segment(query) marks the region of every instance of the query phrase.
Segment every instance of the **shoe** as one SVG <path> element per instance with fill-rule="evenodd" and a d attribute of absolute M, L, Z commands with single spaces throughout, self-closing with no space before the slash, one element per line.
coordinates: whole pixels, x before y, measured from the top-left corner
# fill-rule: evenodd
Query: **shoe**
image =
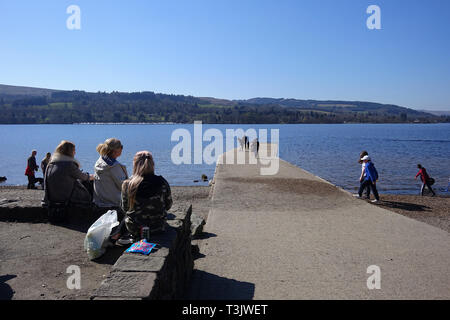
<path fill-rule="evenodd" d="M 362 197 L 358 194 L 353 194 L 353 196 L 357 198 L 361 198 Z"/>
<path fill-rule="evenodd" d="M 380 201 L 376 199 L 374 200 L 372 200 L 371 203 L 377 203 Z"/>

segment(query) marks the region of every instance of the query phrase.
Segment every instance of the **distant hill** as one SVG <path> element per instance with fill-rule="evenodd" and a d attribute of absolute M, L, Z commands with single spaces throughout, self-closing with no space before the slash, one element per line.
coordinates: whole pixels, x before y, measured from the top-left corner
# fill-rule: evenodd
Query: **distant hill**
<path fill-rule="evenodd" d="M 45 96 L 50 97 L 53 92 L 60 91 L 60 90 L 47 89 L 30 87 L 16 86 L 4 85 L 0 84 L 0 95 L 7 96 Z"/>
<path fill-rule="evenodd" d="M 0 124 L 17 124 L 77 123 L 92 122 L 115 123 L 145 122 L 157 123 L 161 122 L 192 123 L 197 120 L 207 123 L 255 124 L 260 123 L 406 123 L 418 122 L 425 123 L 450 122 L 450 115 L 437 115 L 395 105 L 356 101 L 301 100 L 297 99 L 256 98 L 245 100 L 231 100 L 208 97 L 198 97 L 148 92 L 101 92 L 69 91 L 0 85 Z"/>
<path fill-rule="evenodd" d="M 420 111 L 425 112 L 438 116 L 450 116 L 450 110 L 448 111 L 438 111 L 422 110 L 417 110 Z"/>
<path fill-rule="evenodd" d="M 370 102 L 352 101 L 340 101 L 318 100 L 279 99 L 267 98 L 254 98 L 252 99 L 241 101 L 244 103 L 269 104 L 274 104 L 286 107 L 311 110 L 318 110 L 332 112 L 384 112 L 390 114 L 399 114 L 404 113 L 411 115 L 423 116 L 428 113 L 424 111 L 419 111 L 412 109 L 389 104 L 383 104 Z"/>

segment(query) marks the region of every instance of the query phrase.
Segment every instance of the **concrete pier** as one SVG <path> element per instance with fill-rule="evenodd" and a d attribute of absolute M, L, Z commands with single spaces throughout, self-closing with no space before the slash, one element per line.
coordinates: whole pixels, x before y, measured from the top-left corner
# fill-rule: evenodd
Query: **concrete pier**
<path fill-rule="evenodd" d="M 209 237 L 201 242 L 200 250 L 204 257 L 195 261 L 195 273 L 188 299 L 450 299 L 450 234 L 440 229 L 408 218 L 355 198 L 347 192 L 291 164 L 280 159 L 278 173 L 274 175 L 261 175 L 261 161 L 267 160 L 262 155 L 256 164 L 248 164 L 249 160 L 255 155 L 251 152 L 236 149 L 225 154 L 218 162 L 215 175 L 211 209 L 205 229 Z M 374 284 L 374 271 L 378 266 L 380 271 L 380 289 L 368 289 L 367 281 Z M 226 158 L 232 155 L 247 158 L 246 164 L 227 164 Z"/>

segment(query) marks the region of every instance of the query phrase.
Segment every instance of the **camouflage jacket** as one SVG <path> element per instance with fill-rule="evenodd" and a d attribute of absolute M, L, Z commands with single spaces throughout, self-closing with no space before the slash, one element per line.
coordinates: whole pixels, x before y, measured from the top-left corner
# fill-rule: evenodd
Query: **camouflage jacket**
<path fill-rule="evenodd" d="M 158 176 L 153 174 L 145 175 L 143 180 L 139 186 L 137 192 L 133 210 L 129 208 L 128 189 L 128 180 L 123 183 L 121 197 L 121 208 L 126 214 L 125 223 L 128 229 L 133 235 L 138 236 L 140 227 L 147 226 L 150 228 L 150 232 L 163 231 L 167 215 L 166 211 L 170 209 L 172 205 L 171 189 L 168 183 L 162 176 Z"/>

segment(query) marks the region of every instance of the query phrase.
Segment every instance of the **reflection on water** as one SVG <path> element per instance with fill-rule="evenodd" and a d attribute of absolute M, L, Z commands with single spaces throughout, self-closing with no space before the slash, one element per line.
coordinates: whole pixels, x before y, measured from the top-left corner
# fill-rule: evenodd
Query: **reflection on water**
<path fill-rule="evenodd" d="M 416 164 L 421 163 L 436 181 L 435 188 L 447 188 L 450 175 L 450 124 L 362 124 L 315 125 L 203 125 L 203 132 L 210 128 L 217 128 L 225 134 L 225 129 L 250 128 L 280 129 L 279 151 L 280 157 L 333 183 L 350 191 L 357 190 L 361 167 L 357 162 L 360 151 L 367 150 L 372 158 L 380 176 L 378 188 L 381 193 L 419 193 L 420 183 L 413 178 L 417 172 Z M 40 163 L 46 152 L 51 152 L 62 139 L 73 141 L 77 146 L 77 157 L 86 172 L 93 172 L 93 166 L 98 156 L 95 150 L 97 144 L 110 137 L 119 138 L 124 145 L 123 155 L 118 159 L 125 164 L 131 174 L 133 154 L 141 150 L 150 150 L 154 155 L 157 173 L 165 176 L 172 185 L 206 185 L 208 182 L 201 182 L 201 175 L 206 174 L 210 180 L 214 173 L 215 165 L 200 164 L 196 165 L 174 165 L 171 160 L 171 150 L 178 142 L 171 142 L 171 134 L 175 129 L 184 128 L 193 133 L 193 125 L 125 125 L 0 125 L 0 176 L 6 176 L 8 185 L 26 184 L 25 170 L 27 157 L 32 149 L 38 149 L 37 159 Z M 204 141 L 203 148 L 211 142 Z M 192 138 L 192 150 L 195 145 Z"/>

